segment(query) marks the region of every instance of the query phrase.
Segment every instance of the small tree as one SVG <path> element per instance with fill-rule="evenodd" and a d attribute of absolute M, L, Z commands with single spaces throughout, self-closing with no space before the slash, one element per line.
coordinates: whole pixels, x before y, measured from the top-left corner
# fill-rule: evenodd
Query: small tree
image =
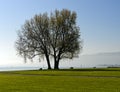
<path fill-rule="evenodd" d="M 40 58 L 40 56 L 45 56 L 48 65 L 48 69 L 51 69 L 50 62 L 49 58 L 50 56 L 54 58 L 54 69 L 59 69 L 59 63 L 61 59 L 66 58 L 72 59 L 74 57 L 78 55 L 81 48 L 80 32 L 79 28 L 76 24 L 76 13 L 65 9 L 64 9 L 61 11 L 56 10 L 55 13 L 51 13 L 50 18 L 46 13 L 38 15 L 37 15 L 29 21 L 26 21 L 24 25 L 21 30 L 18 34 L 18 40 L 16 41 L 16 45 L 17 51 L 20 53 L 18 54 L 22 56 L 26 59 L 27 58 L 31 59 L 37 56 Z"/>

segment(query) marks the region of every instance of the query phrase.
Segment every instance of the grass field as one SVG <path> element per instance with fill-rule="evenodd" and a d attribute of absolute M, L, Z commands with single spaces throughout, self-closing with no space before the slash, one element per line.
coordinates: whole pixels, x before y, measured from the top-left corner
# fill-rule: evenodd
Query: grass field
<path fill-rule="evenodd" d="M 0 92 L 120 92 L 120 68 L 107 68 L 105 69 L 82 69 L 64 70 L 53 70 L 31 71 L 22 71 L 4 72 L 0 72 Z"/>

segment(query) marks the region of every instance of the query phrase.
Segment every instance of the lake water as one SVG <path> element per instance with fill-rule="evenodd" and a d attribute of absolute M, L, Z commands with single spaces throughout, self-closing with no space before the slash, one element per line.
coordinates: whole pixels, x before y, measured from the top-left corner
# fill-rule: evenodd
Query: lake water
<path fill-rule="evenodd" d="M 118 53 L 106 53 L 91 55 L 81 55 L 80 57 L 69 61 L 70 60 L 65 60 L 62 62 L 61 60 L 59 67 L 62 68 L 68 68 L 72 67 L 77 68 L 81 68 L 96 67 L 102 67 L 115 66 L 119 66 L 120 68 L 120 52 Z M 26 65 L 27 64 L 17 66 L 13 65 L 6 66 L 2 67 L 4 66 L 0 66 L 0 71 L 11 71 L 26 70 L 37 70 L 41 68 L 46 69 L 47 69 L 47 64 L 46 62 L 44 63 L 33 63 Z M 52 67 L 53 69 L 53 65 L 54 65 L 52 61 L 51 65 L 52 63 Z"/>
<path fill-rule="evenodd" d="M 37 70 L 41 67 L 0 67 L 0 71 L 13 71 L 26 70 Z"/>

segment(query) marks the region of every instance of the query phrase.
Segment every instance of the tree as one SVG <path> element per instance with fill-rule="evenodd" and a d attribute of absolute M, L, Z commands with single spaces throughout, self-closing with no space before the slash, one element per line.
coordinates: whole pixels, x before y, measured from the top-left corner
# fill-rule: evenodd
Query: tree
<path fill-rule="evenodd" d="M 80 52 L 82 45 L 81 47 L 80 31 L 79 27 L 76 24 L 76 13 L 74 12 L 72 12 L 66 9 L 64 9 L 61 11 L 57 10 L 49 16 L 46 13 L 38 15 L 34 15 L 36 16 L 30 20 L 25 22 L 25 23 L 21 29 L 18 34 L 18 40 L 16 41 L 16 45 L 17 51 L 20 53 L 18 54 L 22 56 L 26 59 L 25 60 L 27 59 L 25 58 L 32 59 L 36 56 L 38 56 L 40 59 L 41 56 L 45 56 L 48 65 L 48 69 L 51 69 L 50 60 L 49 58 L 52 57 L 54 58 L 54 69 L 59 69 L 59 63 L 61 59 L 67 58 L 71 59 L 79 54 L 79 50 Z"/>
<path fill-rule="evenodd" d="M 26 62 L 27 57 L 29 59 L 32 59 L 37 56 L 40 57 L 44 55 L 46 59 L 48 65 L 48 69 L 51 69 L 50 60 L 49 61 L 50 51 L 50 47 L 48 42 L 49 38 L 48 40 L 49 30 L 49 19 L 46 13 L 45 14 L 35 15 L 35 17 L 30 20 L 25 22 L 25 23 L 21 29 L 22 30 L 18 32 L 18 40 L 16 42 L 16 47 L 19 54 L 20 55 L 24 57 L 24 58 Z"/>
<path fill-rule="evenodd" d="M 58 69 L 59 67 L 58 68 L 59 64 L 59 61 L 64 58 L 69 58 L 71 59 L 77 55 L 78 55 L 80 48 L 81 50 L 80 33 L 79 28 L 80 27 L 76 26 L 76 13 L 74 12 L 72 12 L 68 10 L 63 9 L 65 10 L 60 11 L 56 10 L 55 13 L 52 13 L 50 19 L 52 33 L 51 31 L 51 38 L 52 38 L 50 43 L 53 51 L 52 55 L 54 58 L 54 69 Z"/>

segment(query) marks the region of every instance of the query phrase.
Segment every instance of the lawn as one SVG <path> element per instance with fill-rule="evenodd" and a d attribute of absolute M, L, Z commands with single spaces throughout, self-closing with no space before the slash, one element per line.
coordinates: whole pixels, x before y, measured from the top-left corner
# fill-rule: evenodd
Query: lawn
<path fill-rule="evenodd" d="M 82 69 L 64 70 L 53 70 L 29 71 L 23 71 L 5 72 L 0 72 L 0 92 L 120 92 L 120 68 L 109 68 L 107 69 Z"/>

